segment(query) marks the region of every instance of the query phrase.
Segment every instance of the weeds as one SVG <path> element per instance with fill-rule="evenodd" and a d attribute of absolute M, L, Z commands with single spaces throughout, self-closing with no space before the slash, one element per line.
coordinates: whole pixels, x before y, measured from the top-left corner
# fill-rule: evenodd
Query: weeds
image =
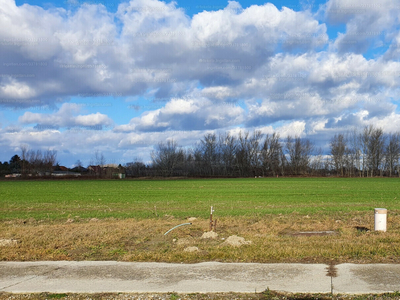
<path fill-rule="evenodd" d="M 48 294 L 46 298 L 53 299 L 61 299 L 67 297 L 68 295 L 64 293 L 65 294 Z"/>
<path fill-rule="evenodd" d="M 173 300 L 177 300 L 181 298 L 177 295 L 178 294 L 173 293 L 171 295 L 170 293 L 170 298 L 168 299 Z"/>

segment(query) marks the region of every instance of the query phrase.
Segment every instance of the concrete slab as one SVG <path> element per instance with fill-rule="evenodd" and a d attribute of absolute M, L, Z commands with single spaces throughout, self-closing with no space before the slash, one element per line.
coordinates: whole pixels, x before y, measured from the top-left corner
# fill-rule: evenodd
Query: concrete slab
<path fill-rule="evenodd" d="M 61 293 L 69 292 L 74 293 L 127 292 L 141 293 L 150 292 L 165 293 L 169 292 L 188 293 L 202 293 L 231 292 L 246 293 L 261 292 L 268 288 L 277 291 L 300 293 L 321 293 L 362 294 L 380 293 L 400 291 L 400 265 L 392 264 L 367 264 L 363 265 L 349 264 L 341 264 L 334 267 L 332 272 L 336 277 L 327 276 L 328 266 L 323 264 L 286 264 L 228 263 L 208 262 L 196 264 L 140 263 L 106 261 L 84 261 L 80 262 L 54 261 L 44 262 L 0 262 L 0 291 L 19 293 L 44 292 Z"/>
<path fill-rule="evenodd" d="M 250 264 L 210 262 L 195 264 L 141 263 L 115 262 L 84 262 L 0 262 L 0 291 L 19 293 L 41 292 L 64 293 L 62 292 L 81 293 L 122 292 L 168 292 L 189 293 L 236 292 L 245 293 L 260 292 L 269 289 L 277 291 L 311 293 L 329 293 L 331 289 L 331 279 L 327 275 L 326 265 L 320 264 Z"/>
<path fill-rule="evenodd" d="M 333 287 L 334 293 L 346 293 L 357 294 L 382 293 L 400 291 L 400 265 L 396 264 L 341 264 L 336 266 L 337 270 L 337 277 L 333 279 Z"/>

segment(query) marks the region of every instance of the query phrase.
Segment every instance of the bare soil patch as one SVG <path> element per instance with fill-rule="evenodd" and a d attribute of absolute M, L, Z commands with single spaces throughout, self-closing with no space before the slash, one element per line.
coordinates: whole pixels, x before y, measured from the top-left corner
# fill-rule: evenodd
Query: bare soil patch
<path fill-rule="evenodd" d="M 198 247 L 192 246 L 190 247 L 188 247 L 184 249 L 184 252 L 196 252 L 200 251 Z"/>
<path fill-rule="evenodd" d="M 229 236 L 224 243 L 224 244 L 235 247 L 239 247 L 243 245 L 248 245 L 252 243 L 251 241 L 247 241 L 242 237 L 236 236 L 238 235 L 232 235 L 234 236 Z"/>
<path fill-rule="evenodd" d="M 218 237 L 218 233 L 211 231 L 207 232 L 204 232 L 202 236 L 203 239 L 214 239 Z"/>

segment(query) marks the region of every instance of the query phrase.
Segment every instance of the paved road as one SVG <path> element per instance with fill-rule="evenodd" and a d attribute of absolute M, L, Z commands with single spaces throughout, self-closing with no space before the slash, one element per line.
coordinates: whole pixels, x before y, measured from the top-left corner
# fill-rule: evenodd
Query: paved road
<path fill-rule="evenodd" d="M 378 293 L 400 291 L 400 265 L 386 264 L 363 265 L 347 264 L 337 265 L 331 274 L 336 273 L 336 277 L 328 276 L 328 266 L 323 264 L 289 264 L 225 263 L 210 262 L 195 264 L 139 263 L 119 262 L 111 261 L 79 262 L 61 261 L 53 262 L 0 262 L 0 291 L 18 293 L 44 292 L 63 293 L 137 292 L 154 292 L 163 293 L 167 292 L 188 293 L 237 292 L 241 293 L 260 292 L 268 288 L 275 291 L 313 293 L 348 293 L 352 294 L 365 293 Z"/>

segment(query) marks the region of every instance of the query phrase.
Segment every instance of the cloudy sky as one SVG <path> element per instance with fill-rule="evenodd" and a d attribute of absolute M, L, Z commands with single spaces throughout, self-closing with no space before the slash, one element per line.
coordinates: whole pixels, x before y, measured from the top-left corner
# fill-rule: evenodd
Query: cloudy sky
<path fill-rule="evenodd" d="M 35 150 L 57 150 L 60 164 L 72 167 L 79 158 L 85 166 L 93 159 L 95 151 L 103 153 L 108 163 L 124 163 L 139 159 L 147 163 L 156 143 L 174 138 L 181 146 L 192 146 L 207 132 L 232 132 L 260 130 L 264 133 L 279 132 L 281 136 L 298 134 L 325 148 L 333 134 L 369 124 L 381 127 L 387 132 L 400 131 L 399 89 L 400 79 L 400 0 L 359 0 L 297 1 L 291 0 L 255 1 L 190 0 L 171 2 L 152 0 L 59 0 L 50 2 L 45 0 L 0 0 L 0 161 L 8 161 L 24 145 Z"/>

